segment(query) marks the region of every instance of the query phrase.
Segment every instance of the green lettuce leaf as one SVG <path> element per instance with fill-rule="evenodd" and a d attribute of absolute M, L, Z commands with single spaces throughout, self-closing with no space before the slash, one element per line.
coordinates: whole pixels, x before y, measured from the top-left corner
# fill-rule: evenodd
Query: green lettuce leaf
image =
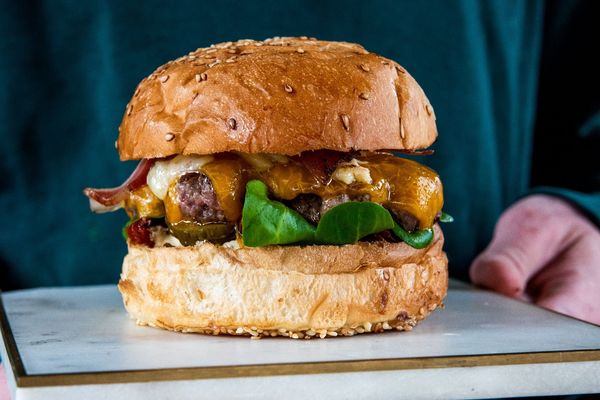
<path fill-rule="evenodd" d="M 399 238 L 412 247 L 417 249 L 421 249 L 427 247 L 432 241 L 434 236 L 432 228 L 422 229 L 424 230 L 418 230 L 414 232 L 409 232 L 396 223 L 392 229 L 393 233 Z"/>
<path fill-rule="evenodd" d="M 454 217 L 447 213 L 442 211 L 440 216 L 439 221 L 443 223 L 450 223 L 454 221 Z"/>
<path fill-rule="evenodd" d="M 124 239 L 126 242 L 128 239 L 128 229 L 130 225 L 137 221 L 137 217 L 136 219 L 132 219 L 128 220 L 124 226 L 122 228 L 121 232 Z"/>
<path fill-rule="evenodd" d="M 354 243 L 368 235 L 391 229 L 396 236 L 411 246 L 418 249 L 427 247 L 433 239 L 433 232 L 432 228 L 409 232 L 395 222 L 388 210 L 378 204 L 370 202 L 349 202 L 341 204 L 332 208 L 323 215 L 317 227 L 310 224 L 298 213 L 282 203 L 268 199 L 268 188 L 263 182 L 256 180 L 248 181 L 242 215 L 242 236 L 245 245 L 251 247 L 297 243 L 317 244 L 333 244 L 337 245 Z"/>
<path fill-rule="evenodd" d="M 329 244 L 349 244 L 354 243 L 366 236 L 393 228 L 395 223 L 389 212 L 385 208 L 378 204 L 370 202 L 348 202 L 336 206 L 327 211 L 322 217 L 319 222 L 316 233 L 316 238 L 317 242 Z"/>
<path fill-rule="evenodd" d="M 245 199 L 242 214 L 242 236 L 245 245 L 252 247 L 303 242 L 314 242 L 316 228 L 305 220 L 300 214 L 281 203 L 268 198 L 267 186 L 259 180 L 252 180 L 247 183 Z"/>

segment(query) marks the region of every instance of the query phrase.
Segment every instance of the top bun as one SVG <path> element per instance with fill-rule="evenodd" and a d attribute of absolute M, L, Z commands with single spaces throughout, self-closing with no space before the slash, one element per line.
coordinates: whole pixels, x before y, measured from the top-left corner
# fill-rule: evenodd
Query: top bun
<path fill-rule="evenodd" d="M 165 157 L 176 154 L 208 154 L 229 151 L 294 155 L 307 150 L 329 149 L 338 151 L 391 149 L 398 150 L 414 150 L 427 147 L 435 141 L 437 134 L 433 109 L 419 85 L 402 67 L 393 61 L 367 51 L 359 44 L 321 41 L 304 38 L 275 38 L 262 41 L 245 40 L 223 43 L 200 49 L 162 66 L 140 83 L 127 107 L 119 132 L 118 149 L 122 160 Z"/>

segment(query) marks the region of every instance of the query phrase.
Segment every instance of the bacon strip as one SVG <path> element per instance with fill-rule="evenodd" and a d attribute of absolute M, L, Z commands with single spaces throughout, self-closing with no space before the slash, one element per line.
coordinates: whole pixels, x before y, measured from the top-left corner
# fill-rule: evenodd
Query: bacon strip
<path fill-rule="evenodd" d="M 154 163 L 154 159 L 143 159 L 125 182 L 119 186 L 114 188 L 104 189 L 86 188 L 83 192 L 90 200 L 90 207 L 92 211 L 101 213 L 115 210 L 122 207 L 124 202 L 128 197 L 130 192 L 135 190 L 144 185 L 149 171 Z"/>

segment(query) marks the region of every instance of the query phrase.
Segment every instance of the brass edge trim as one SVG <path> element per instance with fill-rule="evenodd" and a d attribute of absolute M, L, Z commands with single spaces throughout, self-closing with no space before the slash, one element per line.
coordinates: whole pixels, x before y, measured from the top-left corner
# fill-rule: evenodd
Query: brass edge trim
<path fill-rule="evenodd" d="M 21 387 L 22 378 L 26 376 L 26 372 L 11 329 L 3 302 L 3 294 L 0 290 L 0 332 L 1 330 L 4 345 L 8 358 L 9 364 L 11 365 L 14 378 L 17 387 Z M 6 362 L 2 364 L 6 366 Z"/>
<path fill-rule="evenodd" d="M 254 377 L 337 373 L 352 372 L 367 372 L 397 370 L 474 367 L 572 362 L 600 361 L 600 350 L 551 352 L 439 357 L 410 358 L 396 359 L 298 363 L 236 366 L 206 367 L 141 370 L 99 372 L 49 375 L 30 375 L 22 377 L 19 382 L 19 387 L 61 386 L 99 384 L 136 383 L 142 382 Z"/>

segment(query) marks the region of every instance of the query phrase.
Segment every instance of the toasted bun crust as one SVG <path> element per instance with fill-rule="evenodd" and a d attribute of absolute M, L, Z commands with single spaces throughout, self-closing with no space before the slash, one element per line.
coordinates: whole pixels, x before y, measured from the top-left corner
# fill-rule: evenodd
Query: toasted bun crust
<path fill-rule="evenodd" d="M 367 51 L 358 44 L 297 38 L 276 38 L 263 41 L 245 40 L 220 44 L 200 49 L 160 67 L 140 83 L 126 110 L 121 126 L 117 146 L 122 160 L 163 157 L 176 154 L 207 154 L 229 151 L 294 155 L 307 150 L 329 149 L 339 151 L 388 149 L 409 150 L 429 147 L 437 137 L 433 108 L 415 80 L 395 62 Z"/>
<path fill-rule="evenodd" d="M 239 334 L 258 336 L 283 336 L 299 337 L 348 335 L 390 329 L 409 329 L 442 303 L 447 291 L 448 278 L 446 254 L 442 251 L 443 237 L 440 227 L 435 225 L 435 241 L 426 249 L 416 250 L 403 243 L 364 242 L 343 246 L 276 246 L 260 248 L 237 248 L 204 243 L 191 247 L 170 247 L 152 248 L 131 245 L 125 258 L 119 287 L 127 310 L 138 323 L 184 332 Z"/>

